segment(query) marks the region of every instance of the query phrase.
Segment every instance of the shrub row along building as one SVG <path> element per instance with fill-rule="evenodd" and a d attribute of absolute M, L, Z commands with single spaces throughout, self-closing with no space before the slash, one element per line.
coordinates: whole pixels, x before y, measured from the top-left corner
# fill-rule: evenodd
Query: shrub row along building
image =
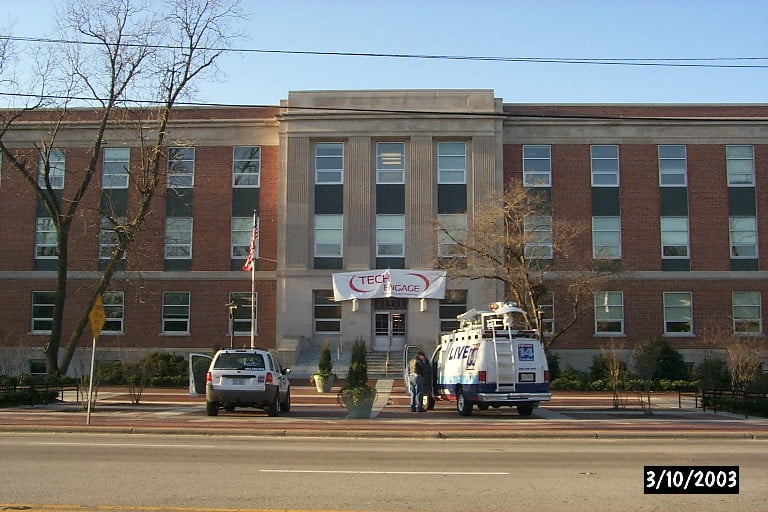
<path fill-rule="evenodd" d="M 556 278 L 574 261 L 607 260 L 616 273 L 593 296 L 577 322 L 553 346 L 563 362 L 583 369 L 610 339 L 629 349 L 642 340 L 662 335 L 693 364 L 712 347 L 702 334 L 710 330 L 753 337 L 754 346 L 766 349 L 762 301 L 768 294 L 768 105 L 528 105 L 503 103 L 491 90 L 292 91 L 279 107 L 179 108 L 171 119 L 160 194 L 136 243 L 129 247 L 120 271 L 103 297 L 107 320 L 99 339 L 99 359 L 135 358 L 149 351 L 200 352 L 219 346 L 245 346 L 253 332 L 255 345 L 276 351 L 288 366 L 327 340 L 336 353 L 346 353 L 355 339 L 364 338 L 372 350 L 397 351 L 406 343 L 434 346 L 441 331 L 454 327 L 456 314 L 504 298 L 503 285 L 491 280 L 449 279 L 444 299 L 376 298 L 334 302 L 332 274 L 382 269 L 433 270 L 438 256 L 451 255 L 450 240 L 434 236 L 434 220 L 448 221 L 460 233 L 489 194 L 513 182 L 541 189 L 551 201 L 550 223 L 571 218 L 591 226 L 564 259 L 552 253 L 553 276 L 541 313 L 552 330 L 565 315 Z M 4 160 L 0 191 L 0 331 L 5 371 L 41 371 L 42 352 L 50 332 L 57 252 L 55 232 L 32 187 Z M 63 332 L 70 332 L 118 236 L 104 217 L 121 218 L 136 200 L 131 170 L 140 164 L 141 152 L 132 125 L 112 125 L 100 150 L 100 170 L 78 213 L 70 239 L 68 303 Z M 50 158 L 52 186 L 66 201 L 80 181 L 78 175 L 92 151 L 94 120 L 85 112 L 72 114 L 60 126 Z M 49 111 L 17 123 L 4 137 L 7 146 L 34 163 L 58 116 Z M 254 212 L 258 233 L 252 295 L 250 273 L 242 271 L 252 234 Z M 90 332 L 85 330 L 79 353 L 68 373 L 79 373 L 88 359 Z M 540 242 L 552 239 L 545 226 Z"/>

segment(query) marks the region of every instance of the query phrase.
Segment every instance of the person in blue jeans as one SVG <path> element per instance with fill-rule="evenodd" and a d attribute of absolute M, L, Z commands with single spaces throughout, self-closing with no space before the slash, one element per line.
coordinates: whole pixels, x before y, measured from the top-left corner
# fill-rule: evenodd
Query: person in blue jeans
<path fill-rule="evenodd" d="M 429 372 L 429 366 L 423 351 L 420 351 L 409 363 L 409 375 L 411 395 L 411 412 L 427 412 L 423 407 L 423 399 L 425 380 Z"/>

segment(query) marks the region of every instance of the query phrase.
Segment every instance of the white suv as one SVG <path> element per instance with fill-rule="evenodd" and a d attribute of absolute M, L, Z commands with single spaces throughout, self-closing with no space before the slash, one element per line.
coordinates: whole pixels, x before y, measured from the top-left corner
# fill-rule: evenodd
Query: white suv
<path fill-rule="evenodd" d="M 282 369 L 277 358 L 266 350 L 258 349 L 228 349 L 218 351 L 213 358 L 202 354 L 191 354 L 189 359 L 190 375 L 190 396 L 201 396 L 204 390 L 206 398 L 206 413 L 210 416 L 216 416 L 221 408 L 227 411 L 234 411 L 236 407 L 254 407 L 266 410 L 269 416 L 277 416 L 279 412 L 290 412 L 290 382 L 286 376 L 291 369 Z M 211 360 L 207 372 L 203 373 L 205 361 L 200 362 L 201 358 Z"/>

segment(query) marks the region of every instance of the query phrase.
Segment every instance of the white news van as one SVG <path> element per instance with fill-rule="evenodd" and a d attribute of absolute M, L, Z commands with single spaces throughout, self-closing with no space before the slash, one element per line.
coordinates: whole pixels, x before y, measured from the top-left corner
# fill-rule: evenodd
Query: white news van
<path fill-rule="evenodd" d="M 431 384 L 432 389 L 425 389 L 425 408 L 434 408 L 434 399 L 455 400 L 459 415 L 470 416 L 474 405 L 483 411 L 491 407 L 516 406 L 521 416 L 529 416 L 540 402 L 550 400 L 548 367 L 544 350 L 534 331 L 528 330 L 525 312 L 513 303 L 498 302 L 491 304 L 491 311 L 478 311 L 473 309 L 457 317 L 460 322 L 460 328 L 442 336 L 431 360 L 432 375 Z M 405 349 L 404 366 L 405 384 L 408 391 L 410 386 L 407 377 L 407 363 L 421 348 L 409 344 Z"/>

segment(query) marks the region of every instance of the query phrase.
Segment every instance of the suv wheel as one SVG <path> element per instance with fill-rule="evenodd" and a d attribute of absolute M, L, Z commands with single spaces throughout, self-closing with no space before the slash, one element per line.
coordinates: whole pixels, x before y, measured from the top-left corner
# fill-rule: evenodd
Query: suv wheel
<path fill-rule="evenodd" d="M 290 412 L 291 405 L 290 388 L 287 389 L 285 400 L 280 402 L 279 405 L 280 412 L 285 413 Z"/>
<path fill-rule="evenodd" d="M 206 414 L 209 416 L 217 416 L 218 414 L 218 404 L 215 402 L 206 402 Z"/>
<path fill-rule="evenodd" d="M 278 416 L 279 410 L 279 397 L 277 392 L 272 402 L 268 405 L 267 412 L 268 416 L 273 417 Z"/>

